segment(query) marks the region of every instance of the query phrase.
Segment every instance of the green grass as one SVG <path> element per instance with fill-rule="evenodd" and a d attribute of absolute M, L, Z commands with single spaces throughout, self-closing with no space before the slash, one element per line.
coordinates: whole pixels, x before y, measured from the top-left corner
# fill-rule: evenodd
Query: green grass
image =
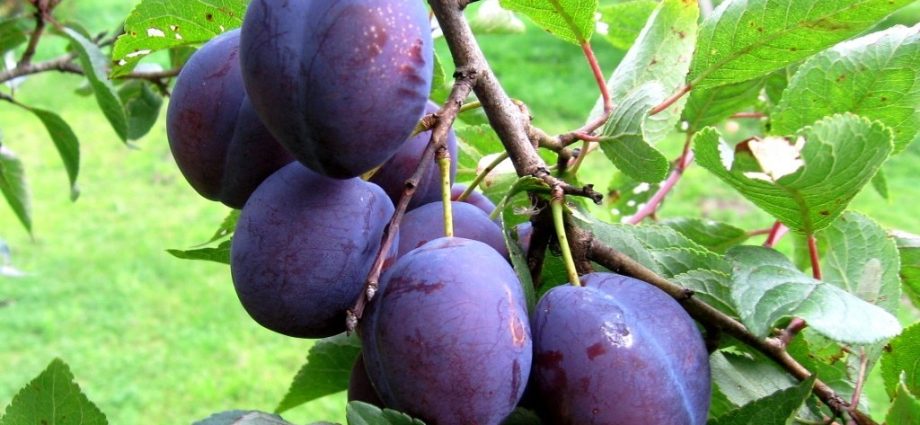
<path fill-rule="evenodd" d="M 0 124 L 4 145 L 23 157 L 33 197 L 35 240 L 27 236 L 7 206 L 0 204 L 0 236 L 13 246 L 15 265 L 30 274 L 22 279 L 0 278 L 0 299 L 9 301 L 0 313 L 0 409 L 55 356 L 67 361 L 87 395 L 108 415 L 111 424 L 190 423 L 213 412 L 237 408 L 271 410 L 282 397 L 311 343 L 281 336 L 260 328 L 246 315 L 235 296 L 227 266 L 174 259 L 164 249 L 190 246 L 206 240 L 228 210 L 198 197 L 183 180 L 168 152 L 162 120 L 134 151 L 120 144 L 92 100 L 70 94 L 82 83 L 73 76 L 47 75 L 29 80 L 18 95 L 22 102 L 58 111 L 73 127 L 82 140 L 81 197 L 75 204 L 68 201 L 67 178 L 48 137 L 35 118 L 7 104 L 0 104 Z M 510 95 L 528 103 L 536 124 L 553 133 L 580 126 L 597 97 L 594 83 L 578 47 L 569 45 L 531 28 L 525 37 L 482 36 L 479 41 Z M 662 216 L 692 215 L 703 209 L 708 216 L 749 228 L 767 227 L 772 220 L 698 167 L 691 169 L 661 212 Z M 886 168 L 895 200 L 886 203 L 869 189 L 852 204 L 887 226 L 920 233 L 920 220 L 911 201 L 920 197 L 915 171 L 920 147 L 890 161 Z M 125 1 L 63 2 L 61 11 L 95 31 L 112 27 L 131 7 Z M 342 420 L 343 396 L 338 395 L 284 414 L 300 424 L 311 420 Z M 591 157 L 586 180 L 605 186 L 612 169 L 601 154 Z M 598 43 L 599 57 L 608 75 L 622 53 Z M 878 402 L 885 400 L 876 378 L 866 391 Z M 45 58 L 57 53 L 56 47 L 39 52 Z M 673 143 L 664 147 L 671 157 L 679 146 Z M 904 320 L 917 316 L 908 309 Z"/>

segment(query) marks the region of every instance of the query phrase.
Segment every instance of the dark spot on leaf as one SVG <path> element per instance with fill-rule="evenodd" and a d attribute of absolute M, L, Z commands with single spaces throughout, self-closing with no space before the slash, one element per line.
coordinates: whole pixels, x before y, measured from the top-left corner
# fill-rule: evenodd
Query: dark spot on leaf
<path fill-rule="evenodd" d="M 820 215 L 825 216 L 829 216 L 830 214 L 830 212 L 826 210 L 823 210 L 819 212 Z"/>
<path fill-rule="evenodd" d="M 206 16 L 206 20 L 211 21 L 213 20 L 213 14 L 209 13 L 207 13 Z"/>
<path fill-rule="evenodd" d="M 886 102 L 888 100 L 887 97 L 883 96 L 881 98 L 880 96 L 880 100 L 883 102 Z"/>
<path fill-rule="evenodd" d="M 845 76 L 847 75 L 841 75 L 837 77 L 836 81 L 839 82 L 845 81 L 847 77 Z"/>
<path fill-rule="evenodd" d="M 789 50 L 792 52 L 797 52 L 798 50 L 798 48 L 796 47 L 791 47 Z"/>

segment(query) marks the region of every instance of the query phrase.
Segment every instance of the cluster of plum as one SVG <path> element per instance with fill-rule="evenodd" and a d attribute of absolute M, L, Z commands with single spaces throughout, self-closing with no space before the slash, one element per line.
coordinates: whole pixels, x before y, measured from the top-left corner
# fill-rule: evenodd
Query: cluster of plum
<path fill-rule="evenodd" d="M 432 81 L 432 43 L 428 12 L 420 0 L 346 0 L 328 1 L 263 0 L 250 3 L 242 29 L 225 33 L 206 44 L 190 58 L 178 78 L 168 110 L 167 127 L 171 149 L 181 171 L 199 194 L 242 211 L 232 243 L 231 274 L 243 308 L 262 326 L 286 335 L 307 338 L 328 337 L 345 331 L 346 313 L 359 295 L 381 245 L 382 236 L 409 175 L 414 171 L 431 134 L 410 135 L 422 114 L 438 110 L 427 98 Z M 431 170 L 421 182 L 386 263 L 380 287 L 358 327 L 364 347 L 350 382 L 350 397 L 401 410 L 435 424 L 498 424 L 523 402 L 559 423 L 704 424 L 709 402 L 708 358 L 697 327 L 675 301 L 642 282 L 607 272 L 585 276 L 585 287 L 558 287 L 546 294 L 529 317 L 520 282 L 510 264 L 501 228 L 487 216 L 494 207 L 483 195 L 452 204 L 456 237 L 443 237 L 440 175 Z M 447 140 L 451 157 L 456 157 L 456 141 L 452 131 Z M 373 172 L 369 181 L 358 177 Z"/>

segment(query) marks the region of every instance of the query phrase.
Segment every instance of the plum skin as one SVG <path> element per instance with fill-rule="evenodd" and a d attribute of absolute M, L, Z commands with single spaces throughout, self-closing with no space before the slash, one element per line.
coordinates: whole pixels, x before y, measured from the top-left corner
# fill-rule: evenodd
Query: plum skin
<path fill-rule="evenodd" d="M 649 423 L 664 425 L 702 425 L 706 423 L 710 399 L 711 381 L 707 350 L 695 323 L 676 301 L 661 291 L 642 281 L 610 273 L 594 273 L 581 277 L 584 287 L 562 286 L 550 290 L 538 303 L 532 319 L 534 342 L 534 378 L 543 404 L 558 424 L 626 424 Z"/>
<path fill-rule="evenodd" d="M 466 200 L 462 201 L 476 206 L 482 210 L 488 215 L 492 214 L 496 207 L 495 204 L 480 192 L 474 190 Z M 457 201 L 462 194 L 467 189 L 467 185 L 457 184 L 452 186 L 451 191 L 451 200 Z"/>
<path fill-rule="evenodd" d="M 399 150 L 368 180 L 382 187 L 390 197 L 394 204 L 398 203 L 405 190 L 405 181 L 411 177 L 419 166 L 420 160 L 431 138 L 432 131 L 428 130 L 408 139 Z M 420 179 L 413 197 L 408 205 L 407 210 L 411 210 L 428 203 L 439 201 L 441 197 L 441 176 L 437 164 L 432 164 Z M 451 159 L 449 178 L 452 184 L 456 175 L 457 163 L 457 143 L 455 133 L 451 127 L 447 135 L 446 146 Z M 425 113 L 429 114 L 439 111 L 438 105 L 429 101 L 426 107 Z"/>
<path fill-rule="evenodd" d="M 398 260 L 382 279 L 380 291 L 369 307 L 361 326 L 365 365 L 372 383 L 386 405 L 418 417 L 433 425 L 462 424 L 497 425 L 515 408 L 526 386 L 532 359 L 532 346 L 526 308 L 520 282 L 506 261 L 492 249 L 481 242 L 456 237 L 436 239 L 412 251 Z"/>
<path fill-rule="evenodd" d="M 406 213 L 400 226 L 400 237 L 397 256 L 401 257 L 412 250 L 430 241 L 444 236 L 444 228 L 443 205 L 440 201 L 424 205 Z M 508 252 L 501 229 L 497 224 L 490 220 L 488 216 L 478 208 L 470 204 L 462 202 L 452 202 L 452 217 L 455 236 L 480 241 L 491 247 L 503 256 L 507 256 Z"/>
<path fill-rule="evenodd" d="M 274 172 L 294 159 L 272 136 L 252 109 L 244 88 L 239 66 L 240 30 L 233 30 L 214 38 L 192 55 L 178 76 L 167 110 L 167 133 L 171 150 L 180 170 L 194 189 L 205 198 L 221 202 L 233 208 L 241 208 L 258 185 Z"/>
<path fill-rule="evenodd" d="M 250 3 L 242 26 L 241 49 L 241 65 L 245 86 L 259 115 L 278 140 L 300 161 L 318 173 L 337 178 L 348 178 L 361 175 L 385 162 L 408 138 L 425 109 L 433 75 L 433 46 L 427 9 L 422 2 L 405 0 L 340 0 L 318 1 L 290 0 L 258 0 Z"/>
<path fill-rule="evenodd" d="M 332 336 L 345 330 L 345 312 L 357 299 L 379 249 L 384 228 L 395 209 L 386 194 L 377 186 L 357 179 L 342 180 L 325 177 L 311 171 L 295 161 L 269 177 L 256 191 L 243 208 L 232 243 L 231 252 L 231 273 L 236 291 L 243 306 L 256 322 L 271 330 L 294 337 L 317 338 Z"/>

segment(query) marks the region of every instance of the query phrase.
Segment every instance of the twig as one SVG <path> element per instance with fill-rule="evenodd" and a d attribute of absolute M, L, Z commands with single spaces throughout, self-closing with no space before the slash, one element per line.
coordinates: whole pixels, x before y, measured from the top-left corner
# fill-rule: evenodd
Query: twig
<path fill-rule="evenodd" d="M 439 170 L 441 186 L 443 215 L 444 227 L 444 235 L 447 237 L 454 237 L 454 231 L 451 194 L 451 179 L 450 175 L 451 161 L 450 153 L 446 147 L 442 146 L 436 150 L 436 158 Z"/>
<path fill-rule="evenodd" d="M 808 240 L 808 244 L 810 259 L 812 267 L 813 277 L 818 280 L 822 280 L 822 274 L 820 262 L 820 258 L 817 246 L 817 242 L 816 238 L 813 234 L 809 234 L 807 238 Z"/>
<path fill-rule="evenodd" d="M 868 356 L 864 348 L 860 348 L 860 365 L 855 385 L 854 391 L 852 395 L 850 403 L 851 407 L 858 406 L 861 395 L 864 385 L 868 368 Z"/>
<path fill-rule="evenodd" d="M 20 68 L 28 66 L 31 62 L 31 60 L 36 52 L 37 46 L 44 32 L 46 24 L 46 18 L 50 11 L 49 4 L 43 0 L 30 0 L 30 3 L 36 8 L 35 15 L 36 24 L 35 28 L 30 36 L 27 46 L 16 67 Z"/>
<path fill-rule="evenodd" d="M 436 152 L 440 149 L 445 147 L 447 134 L 457 115 L 463 101 L 469 94 L 476 81 L 475 74 L 465 73 L 458 73 L 451 93 L 446 103 L 438 112 L 433 115 L 437 121 L 433 127 L 430 141 L 423 153 L 416 171 L 406 182 L 404 191 L 384 232 L 380 248 L 365 283 L 365 289 L 361 292 L 353 307 L 346 313 L 346 328 L 349 333 L 354 331 L 363 315 L 367 305 L 374 297 L 378 288 L 380 276 L 388 254 L 398 232 L 401 221 L 421 179 L 435 161 Z"/>
<path fill-rule="evenodd" d="M 768 117 L 766 114 L 759 112 L 740 112 L 734 114 L 730 116 L 730 118 L 737 119 L 760 119 Z"/>
<path fill-rule="evenodd" d="M 469 198 L 469 197 L 486 177 L 498 166 L 509 157 L 507 152 L 500 154 L 480 172 L 462 193 L 457 200 L 462 202 Z"/>
<path fill-rule="evenodd" d="M 674 170 L 666 181 L 645 205 L 645 206 L 629 219 L 629 224 L 639 224 L 646 218 L 656 213 L 657 210 L 665 198 L 673 189 L 682 177 L 687 167 L 692 163 L 694 156 L 691 147 L 693 133 L 688 133 L 682 155 L 677 159 Z"/>
<path fill-rule="evenodd" d="M 650 116 L 660 113 L 670 107 L 684 96 L 692 90 L 692 86 L 688 84 L 680 89 L 679 91 L 670 97 L 665 100 L 660 104 L 650 110 L 649 113 Z"/>
<path fill-rule="evenodd" d="M 798 380 L 805 380 L 813 374 L 799 363 L 786 352 L 783 343 L 775 339 L 761 339 L 752 334 L 739 322 L 692 296 L 692 291 L 670 282 L 623 254 L 605 245 L 598 240 L 590 244 L 589 258 L 610 270 L 628 275 L 644 281 L 662 290 L 680 302 L 692 317 L 706 326 L 713 326 L 732 336 L 747 345 L 761 352 L 781 366 Z M 816 380 L 812 392 L 834 411 L 838 413 L 848 412 L 859 425 L 878 425 L 873 420 L 843 399 L 823 381 Z M 594 238 L 588 233 L 581 230 L 582 234 L 575 237 Z"/>
<path fill-rule="evenodd" d="M 763 246 L 769 248 L 773 248 L 779 241 L 788 231 L 789 229 L 779 221 L 776 221 L 771 229 L 765 242 Z"/>

